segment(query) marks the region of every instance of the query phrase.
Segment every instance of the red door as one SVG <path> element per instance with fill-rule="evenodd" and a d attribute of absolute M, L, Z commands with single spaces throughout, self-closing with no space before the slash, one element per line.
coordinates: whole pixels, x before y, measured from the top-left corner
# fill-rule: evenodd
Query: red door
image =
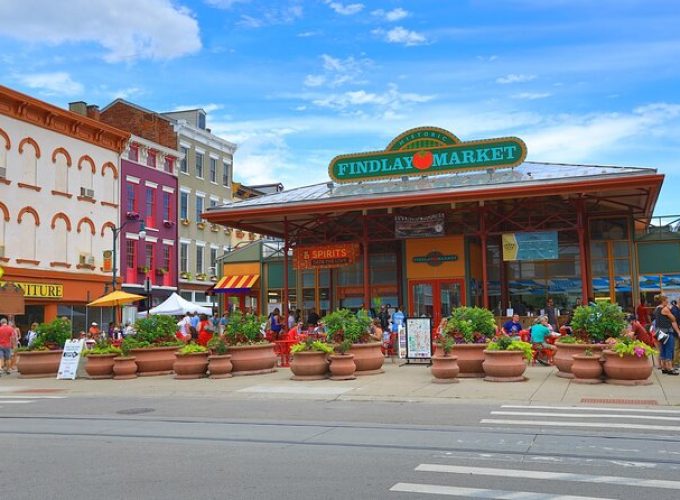
<path fill-rule="evenodd" d="M 465 293 L 464 280 L 460 279 L 442 279 L 438 280 L 421 280 L 409 282 L 409 299 L 410 309 L 409 314 L 413 317 L 432 317 L 432 327 L 436 328 L 439 324 L 442 318 L 450 316 L 452 309 L 465 304 Z"/>

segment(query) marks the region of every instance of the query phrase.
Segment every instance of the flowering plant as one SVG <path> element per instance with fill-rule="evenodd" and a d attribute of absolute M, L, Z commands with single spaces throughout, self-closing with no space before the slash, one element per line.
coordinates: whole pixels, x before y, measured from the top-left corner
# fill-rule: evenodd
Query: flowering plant
<path fill-rule="evenodd" d="M 621 357 L 628 356 L 634 356 L 640 358 L 649 356 L 658 352 L 646 344 L 640 341 L 625 337 L 618 340 L 616 343 L 612 345 L 612 350 Z"/>
<path fill-rule="evenodd" d="M 496 333 L 496 324 L 492 313 L 484 308 L 462 306 L 454 309 L 451 316 L 447 321 L 446 334 L 452 336 L 456 343 L 485 343 Z"/>
<path fill-rule="evenodd" d="M 618 338 L 624 330 L 626 325 L 625 316 L 621 309 L 617 304 L 613 304 L 606 302 L 600 302 L 594 305 L 584 306 L 577 307 L 574 313 L 571 325 L 577 337 L 585 341 L 595 343 L 602 343 L 606 342 L 608 338 Z"/>

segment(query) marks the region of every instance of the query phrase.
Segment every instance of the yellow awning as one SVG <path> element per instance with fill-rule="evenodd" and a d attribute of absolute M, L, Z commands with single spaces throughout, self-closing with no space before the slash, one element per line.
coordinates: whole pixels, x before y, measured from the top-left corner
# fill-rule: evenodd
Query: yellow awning
<path fill-rule="evenodd" d="M 250 290 L 257 282 L 260 276 L 259 274 L 250 274 L 248 275 L 236 275 L 226 276 L 220 279 L 218 283 L 210 290 L 214 293 L 237 292 Z"/>
<path fill-rule="evenodd" d="M 122 291 L 114 291 L 88 304 L 89 307 L 107 307 L 118 306 L 135 302 L 146 298 L 143 296 L 129 293 Z"/>

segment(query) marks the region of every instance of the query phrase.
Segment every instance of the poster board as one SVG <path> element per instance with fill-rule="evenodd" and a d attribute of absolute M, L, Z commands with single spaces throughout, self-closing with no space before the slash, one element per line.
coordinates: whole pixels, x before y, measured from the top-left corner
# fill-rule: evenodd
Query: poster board
<path fill-rule="evenodd" d="M 416 318 L 406 318 L 406 346 L 407 350 L 406 357 L 408 362 L 413 361 L 423 361 L 429 363 L 432 355 L 432 341 L 431 332 L 432 318 L 428 317 L 420 317 Z"/>
<path fill-rule="evenodd" d="M 82 351 L 84 346 L 84 340 L 70 340 L 65 343 L 58 371 L 57 378 L 58 380 L 62 380 L 66 379 L 75 380 L 77 373 Z"/>

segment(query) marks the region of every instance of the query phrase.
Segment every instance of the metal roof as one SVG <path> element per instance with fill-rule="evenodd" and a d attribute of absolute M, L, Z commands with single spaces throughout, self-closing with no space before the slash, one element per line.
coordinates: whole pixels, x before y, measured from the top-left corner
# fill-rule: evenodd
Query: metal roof
<path fill-rule="evenodd" d="M 376 180 L 347 184 L 336 184 L 329 182 L 300 187 L 245 200 L 212 207 L 209 212 L 227 212 L 231 209 L 259 208 L 289 204 L 303 204 L 307 202 L 339 201 L 345 199 L 359 199 L 367 197 L 374 199 L 383 195 L 411 194 L 416 192 L 437 193 L 473 191 L 478 188 L 491 189 L 501 189 L 526 185 L 571 183 L 581 180 L 585 182 L 596 179 L 628 177 L 638 175 L 656 174 L 656 169 L 650 168 L 525 162 L 514 168 L 417 177 L 405 177 L 401 179 Z"/>

